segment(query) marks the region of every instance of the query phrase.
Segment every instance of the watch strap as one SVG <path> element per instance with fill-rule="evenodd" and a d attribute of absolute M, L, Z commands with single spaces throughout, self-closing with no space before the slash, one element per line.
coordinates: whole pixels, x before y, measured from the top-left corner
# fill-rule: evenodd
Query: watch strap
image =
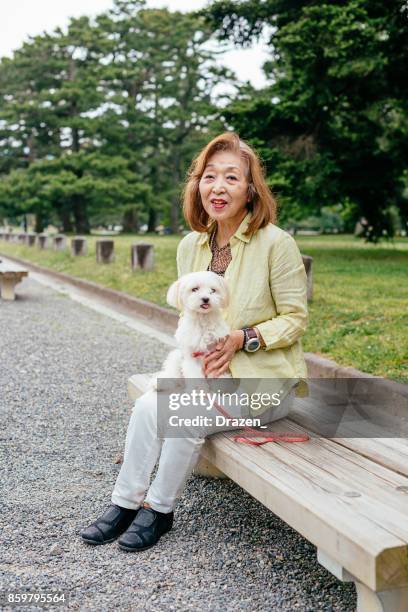
<path fill-rule="evenodd" d="M 246 346 L 248 342 L 252 339 L 256 339 L 260 340 L 258 334 L 254 328 L 243 328 L 244 336 L 243 350 L 246 350 Z"/>
<path fill-rule="evenodd" d="M 247 340 L 249 339 L 258 338 L 258 334 L 257 334 L 255 329 L 253 328 L 244 328 L 244 332 Z"/>

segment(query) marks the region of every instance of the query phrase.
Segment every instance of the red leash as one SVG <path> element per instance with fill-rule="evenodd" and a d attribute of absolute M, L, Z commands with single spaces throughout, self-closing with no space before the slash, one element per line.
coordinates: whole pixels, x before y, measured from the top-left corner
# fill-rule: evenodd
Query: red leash
<path fill-rule="evenodd" d="M 246 426 L 245 425 L 243 429 L 246 435 L 236 435 L 232 437 L 233 441 L 258 446 L 271 442 L 287 442 L 291 443 L 298 442 L 304 442 L 310 439 L 307 434 L 296 436 L 290 433 L 274 433 L 256 430 L 256 429 Z M 224 416 L 228 418 L 232 418 L 225 409 L 214 401 L 214 405 L 219 412 Z M 206 353 L 202 351 L 196 351 L 192 353 L 192 357 L 200 357 L 206 355 Z M 261 441 L 258 441 L 250 439 L 255 437 L 260 438 L 265 438 Z"/>
<path fill-rule="evenodd" d="M 243 429 L 246 433 L 246 436 L 240 435 L 235 435 L 232 439 L 237 442 L 258 446 L 271 442 L 287 442 L 291 443 L 296 442 L 304 442 L 309 440 L 309 435 L 303 435 L 295 436 L 290 433 L 275 433 L 260 431 L 245 425 Z M 219 412 L 225 417 L 232 418 L 220 405 L 214 402 L 214 405 Z M 265 438 L 261 441 L 251 440 L 252 437 Z"/>

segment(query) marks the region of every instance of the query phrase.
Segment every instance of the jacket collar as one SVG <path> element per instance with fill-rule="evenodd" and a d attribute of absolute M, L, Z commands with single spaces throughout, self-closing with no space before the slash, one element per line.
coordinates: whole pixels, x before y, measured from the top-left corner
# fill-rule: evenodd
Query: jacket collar
<path fill-rule="evenodd" d="M 246 230 L 252 217 L 252 213 L 248 212 L 244 218 L 236 231 L 233 235 L 230 240 L 235 237 L 246 243 L 250 242 L 251 236 L 246 235 L 245 237 L 244 233 Z M 209 243 L 210 236 L 210 232 L 201 232 L 198 241 L 198 245 L 204 245 L 205 243 Z"/>

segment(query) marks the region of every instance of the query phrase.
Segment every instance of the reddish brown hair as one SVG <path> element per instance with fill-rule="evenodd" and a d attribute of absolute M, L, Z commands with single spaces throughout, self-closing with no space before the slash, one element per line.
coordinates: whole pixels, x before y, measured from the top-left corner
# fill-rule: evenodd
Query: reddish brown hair
<path fill-rule="evenodd" d="M 249 235 L 270 223 L 276 223 L 277 202 L 265 181 L 264 170 L 258 154 L 234 132 L 226 132 L 216 137 L 207 144 L 193 161 L 189 170 L 183 193 L 183 210 L 186 221 L 193 231 L 210 232 L 213 225 L 202 204 L 199 188 L 199 183 L 210 158 L 215 153 L 221 151 L 228 151 L 237 154 L 245 161 L 247 168 L 248 194 L 251 200 L 247 203 L 248 210 L 252 212 L 252 217 L 245 234 Z"/>

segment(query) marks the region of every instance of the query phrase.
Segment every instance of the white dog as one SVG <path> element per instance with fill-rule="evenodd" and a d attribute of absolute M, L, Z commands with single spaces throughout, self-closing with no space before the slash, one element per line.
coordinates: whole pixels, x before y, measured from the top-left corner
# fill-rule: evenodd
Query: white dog
<path fill-rule="evenodd" d="M 221 310 L 227 307 L 229 300 L 229 294 L 227 285 L 224 279 L 213 272 L 204 271 L 184 275 L 170 286 L 167 295 L 167 303 L 182 312 L 175 336 L 179 347 L 172 351 L 165 360 L 163 367 L 163 371 L 159 373 L 158 378 L 178 379 L 183 378 L 204 378 L 203 368 L 204 356 L 210 346 L 230 333 L 230 328 L 222 317 Z M 230 374 L 226 373 L 221 376 L 230 378 Z M 157 389 L 157 380 L 153 387 Z"/>

